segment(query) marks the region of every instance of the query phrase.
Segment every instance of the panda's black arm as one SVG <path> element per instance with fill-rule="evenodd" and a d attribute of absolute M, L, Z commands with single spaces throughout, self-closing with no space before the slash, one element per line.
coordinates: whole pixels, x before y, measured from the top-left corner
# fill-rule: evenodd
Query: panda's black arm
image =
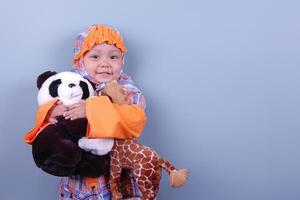
<path fill-rule="evenodd" d="M 94 178 L 96 177 L 103 176 L 101 175 L 109 176 L 110 164 L 110 159 L 109 154 L 104 155 L 100 156 L 98 155 L 94 155 L 89 152 L 82 150 L 82 158 L 76 167 L 76 169 L 73 175 L 79 175 L 81 176 Z"/>
<path fill-rule="evenodd" d="M 81 118 L 73 120 L 67 119 L 66 120 L 63 116 L 59 116 L 57 119 L 57 125 L 64 129 L 65 132 L 70 136 L 77 142 L 80 138 L 86 136 L 87 124 L 87 119 L 85 118 Z"/>

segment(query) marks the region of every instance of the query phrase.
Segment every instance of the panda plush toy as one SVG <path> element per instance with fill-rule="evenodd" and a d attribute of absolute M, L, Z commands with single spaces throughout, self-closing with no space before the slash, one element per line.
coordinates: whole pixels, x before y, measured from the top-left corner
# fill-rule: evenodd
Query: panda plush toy
<path fill-rule="evenodd" d="M 47 173 L 57 176 L 62 176 L 79 175 L 89 177 L 97 177 L 101 175 L 108 175 L 109 171 L 109 155 L 95 155 L 79 147 L 78 141 L 86 135 L 87 123 L 87 119 L 83 118 L 72 120 L 67 120 L 62 116 L 57 116 L 57 123 L 47 125 L 38 135 L 32 144 L 32 152 L 34 160 L 37 166 Z M 59 73 L 48 71 L 39 75 L 37 82 L 37 86 L 39 90 L 38 97 L 38 104 L 42 105 L 54 99 L 59 99 L 65 106 L 69 106 L 94 95 L 94 90 L 90 82 L 85 79 L 80 75 L 73 72 L 61 72 Z"/>

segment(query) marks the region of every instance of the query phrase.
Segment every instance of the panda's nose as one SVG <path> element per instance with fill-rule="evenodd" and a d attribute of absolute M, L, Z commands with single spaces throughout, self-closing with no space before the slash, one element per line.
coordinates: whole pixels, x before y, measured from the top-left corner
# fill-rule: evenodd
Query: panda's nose
<path fill-rule="evenodd" d="M 68 86 L 71 88 L 77 86 L 73 83 L 70 83 Z"/>

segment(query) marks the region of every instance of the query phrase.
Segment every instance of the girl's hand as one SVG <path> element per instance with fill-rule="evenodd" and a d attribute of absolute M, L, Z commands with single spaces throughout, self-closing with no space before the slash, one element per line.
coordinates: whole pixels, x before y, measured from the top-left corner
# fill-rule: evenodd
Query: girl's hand
<path fill-rule="evenodd" d="M 65 119 L 69 119 L 72 120 L 80 118 L 86 118 L 86 114 L 85 105 L 86 102 L 83 100 L 79 101 L 81 102 L 72 105 L 68 107 L 68 109 L 65 113 L 64 115 Z"/>
<path fill-rule="evenodd" d="M 57 123 L 56 117 L 59 116 L 60 116 L 64 115 L 67 110 L 67 107 L 63 105 L 61 101 L 57 101 L 50 111 L 49 111 L 47 119 L 46 117 L 46 122 L 51 123 Z"/>

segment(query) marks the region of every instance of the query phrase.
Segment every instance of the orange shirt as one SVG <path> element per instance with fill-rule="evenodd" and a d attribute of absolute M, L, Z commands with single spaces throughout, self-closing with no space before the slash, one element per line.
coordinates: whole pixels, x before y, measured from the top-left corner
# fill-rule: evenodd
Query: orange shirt
<path fill-rule="evenodd" d="M 111 102 L 108 97 L 104 96 L 94 96 L 96 97 L 91 97 L 86 100 L 86 113 L 88 121 L 88 124 L 86 136 L 90 138 L 109 138 L 128 139 L 140 136 L 140 135 L 144 128 L 146 121 L 146 115 L 144 110 L 138 106 L 134 104 L 130 105 L 122 105 L 116 104 Z M 57 100 L 57 99 L 49 102 L 39 107 L 36 114 L 36 120 L 35 127 L 27 133 L 25 135 L 23 139 L 27 144 L 32 144 L 38 135 L 49 123 L 46 123 L 45 121 L 49 112 Z"/>

